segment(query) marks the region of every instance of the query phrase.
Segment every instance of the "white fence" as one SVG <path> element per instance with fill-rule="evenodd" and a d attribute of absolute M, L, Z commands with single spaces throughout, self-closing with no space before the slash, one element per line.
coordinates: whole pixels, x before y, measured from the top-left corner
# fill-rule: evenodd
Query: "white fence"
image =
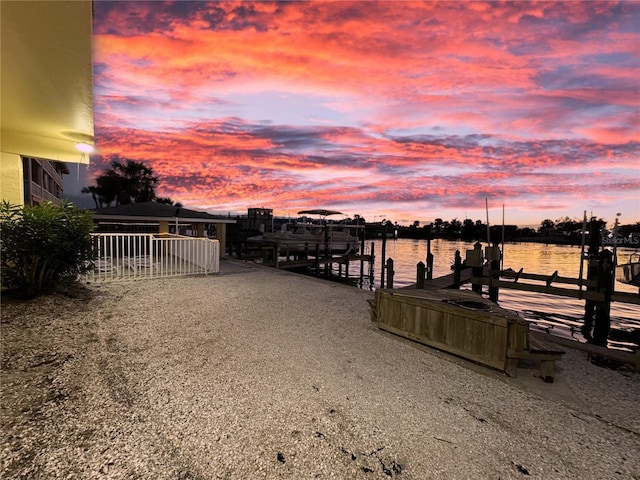
<path fill-rule="evenodd" d="M 151 234 L 92 234 L 96 255 L 95 268 L 87 274 L 87 280 L 95 281 L 127 280 L 201 274 L 219 273 L 219 240 L 179 236 L 158 236 Z"/>

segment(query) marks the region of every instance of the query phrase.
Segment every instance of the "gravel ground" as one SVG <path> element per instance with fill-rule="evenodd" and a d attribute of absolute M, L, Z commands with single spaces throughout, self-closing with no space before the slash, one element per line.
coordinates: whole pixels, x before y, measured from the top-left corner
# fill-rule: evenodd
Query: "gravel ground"
<path fill-rule="evenodd" d="M 517 379 L 385 334 L 371 325 L 367 299 L 373 298 L 372 292 L 225 259 L 221 275 L 90 285 L 71 296 L 53 295 L 26 302 L 2 303 L 2 455 L 0 475 L 3 479 L 437 479 L 640 479 L 640 381 L 638 373 L 610 370 L 589 364 L 582 352 L 570 351 L 560 363 L 555 384 L 543 384 L 533 369 L 522 368 Z"/>

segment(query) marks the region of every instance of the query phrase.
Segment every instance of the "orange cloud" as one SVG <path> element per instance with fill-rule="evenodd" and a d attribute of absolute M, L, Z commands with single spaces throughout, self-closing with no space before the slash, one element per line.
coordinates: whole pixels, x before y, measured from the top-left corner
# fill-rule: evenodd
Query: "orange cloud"
<path fill-rule="evenodd" d="M 519 2 L 505 3 L 463 2 L 96 2 L 95 22 L 96 136 L 99 152 L 91 169 L 94 175 L 113 158 L 131 158 L 150 164 L 161 177 L 161 191 L 185 203 L 218 210 L 243 209 L 257 204 L 283 210 L 320 204 L 360 208 L 360 213 L 386 203 L 419 212 L 425 204 L 447 211 L 464 209 L 485 197 L 502 198 L 520 206 L 522 216 L 534 215 L 552 203 L 580 210 L 595 197 L 592 190 L 618 192 L 631 216 L 640 217 L 633 195 L 640 195 L 637 172 L 640 55 L 636 22 L 640 6 L 631 2 Z M 611 209 L 620 208 L 601 194 L 597 203 Z M 599 172 L 597 182 L 576 172 Z"/>

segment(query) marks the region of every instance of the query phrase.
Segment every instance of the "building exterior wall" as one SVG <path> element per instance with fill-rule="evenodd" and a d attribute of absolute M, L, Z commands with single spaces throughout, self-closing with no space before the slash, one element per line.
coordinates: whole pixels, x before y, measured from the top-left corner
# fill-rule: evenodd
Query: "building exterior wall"
<path fill-rule="evenodd" d="M 0 1 L 1 44 L 0 67 L 2 78 L 0 85 L 0 117 L 1 152 L 72 163 L 89 164 L 89 157 L 77 150 L 76 144 L 80 142 L 94 145 L 92 53 L 93 49 L 92 26 L 93 4 L 92 0 L 75 0 L 71 1 Z"/>
<path fill-rule="evenodd" d="M 63 201 L 63 183 L 62 174 L 68 172 L 65 164 L 42 159 L 36 159 L 2 152 L 1 175 L 1 192 L 3 200 L 15 205 L 36 205 L 49 200 L 56 205 L 61 205 Z"/>
<path fill-rule="evenodd" d="M 62 197 L 62 183 L 59 166 L 66 170 L 65 162 L 89 164 L 90 157 L 77 150 L 76 144 L 82 142 L 90 145 L 94 144 L 92 53 L 92 26 L 93 4 L 92 0 L 34 2 L 20 1 L 0 1 L 0 19 L 2 36 L 0 62 L 2 77 L 0 84 L 0 139 L 0 192 L 3 200 L 16 205 L 33 204 L 48 200 L 60 205 Z M 32 184 L 24 174 L 22 157 L 56 160 L 51 167 L 43 167 L 42 179 Z"/>
<path fill-rule="evenodd" d="M 2 200 L 15 205 L 22 205 L 24 201 L 23 172 L 23 166 L 21 156 L 6 152 L 2 152 L 0 159 L 0 192 Z"/>
<path fill-rule="evenodd" d="M 26 157 L 22 157 L 23 170 L 24 199 L 24 203 L 28 205 L 36 205 L 46 201 L 50 201 L 56 205 L 61 205 L 63 201 L 63 184 L 62 173 L 68 173 L 65 163 L 53 162 L 48 160 Z"/>

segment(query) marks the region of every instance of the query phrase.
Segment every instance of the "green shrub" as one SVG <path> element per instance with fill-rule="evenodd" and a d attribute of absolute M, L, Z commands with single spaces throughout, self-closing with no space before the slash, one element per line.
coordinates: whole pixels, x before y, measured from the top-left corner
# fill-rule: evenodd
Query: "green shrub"
<path fill-rule="evenodd" d="M 35 206 L 17 206 L 3 202 L 0 206 L 1 262 L 3 287 L 19 290 L 28 296 L 35 296 L 58 287 L 64 282 L 76 279 L 78 275 L 86 272 L 91 268 L 94 258 L 90 233 L 94 226 L 90 212 L 80 210 L 71 203 L 66 203 L 59 207 L 48 202 Z"/>

